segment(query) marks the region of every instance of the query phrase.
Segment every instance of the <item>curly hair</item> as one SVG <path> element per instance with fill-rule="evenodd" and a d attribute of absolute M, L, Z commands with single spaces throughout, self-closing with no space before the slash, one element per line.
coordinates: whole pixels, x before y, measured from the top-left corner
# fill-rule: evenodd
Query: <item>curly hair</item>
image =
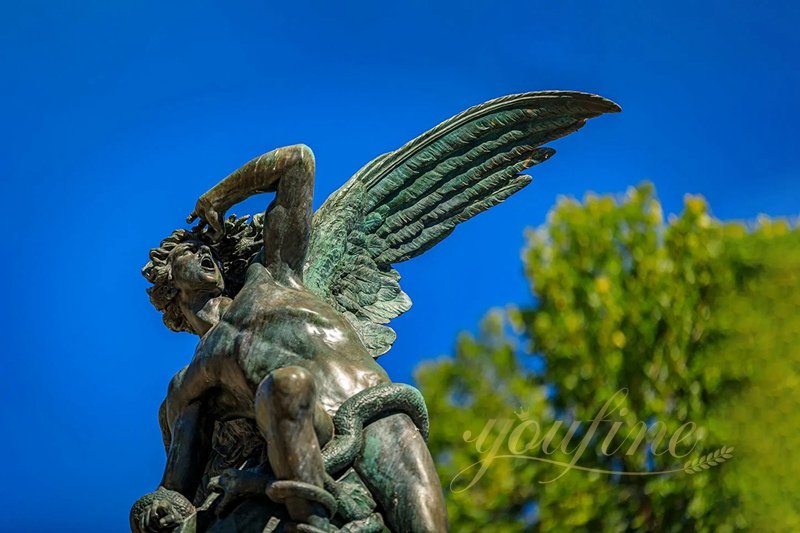
<path fill-rule="evenodd" d="M 261 251 L 263 240 L 263 213 L 251 217 L 247 215 L 238 218 L 233 214 L 224 221 L 224 236 L 216 241 L 212 240 L 207 230 L 203 230 L 199 224 L 190 230 L 178 229 L 161 241 L 160 246 L 151 250 L 149 255 L 150 260 L 142 269 L 142 275 L 153 284 L 147 291 L 152 305 L 158 310 L 163 312 L 163 322 L 171 330 L 195 333 L 181 311 L 177 297 L 179 291 L 172 282 L 170 254 L 178 245 L 193 242 L 210 247 L 213 256 L 220 262 L 225 288 L 225 295 L 232 297 L 236 295 L 243 285 L 246 270 L 254 256 Z"/>

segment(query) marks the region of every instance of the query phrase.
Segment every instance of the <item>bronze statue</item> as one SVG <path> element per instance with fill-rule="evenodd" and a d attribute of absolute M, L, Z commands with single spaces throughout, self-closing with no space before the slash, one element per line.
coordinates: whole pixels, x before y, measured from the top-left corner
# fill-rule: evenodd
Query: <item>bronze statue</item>
<path fill-rule="evenodd" d="M 178 229 L 153 250 L 143 273 L 152 284 L 149 295 L 170 330 L 195 332 L 201 339 L 191 363 L 173 378 L 159 415 L 168 460 L 159 489 L 139 499 L 130 513 L 133 531 L 384 531 L 446 531 L 447 521 L 441 488 L 425 440 L 428 422 L 424 402 L 414 387 L 393 383 L 374 359 L 389 350 L 396 336 L 386 324 L 412 306 L 392 265 L 417 256 L 449 235 L 456 225 L 504 200 L 531 181 L 522 171 L 549 158 L 555 151 L 540 145 L 580 129 L 588 118 L 620 110 L 616 104 L 599 96 L 573 92 L 535 92 L 502 97 L 468 109 L 401 147 L 370 161 L 313 214 L 314 157 L 306 145 L 281 148 L 254 159 L 201 196 L 187 222 L 200 221 L 192 230 Z M 274 191 L 275 198 L 262 216 L 224 218 L 228 209 L 252 194 Z"/>

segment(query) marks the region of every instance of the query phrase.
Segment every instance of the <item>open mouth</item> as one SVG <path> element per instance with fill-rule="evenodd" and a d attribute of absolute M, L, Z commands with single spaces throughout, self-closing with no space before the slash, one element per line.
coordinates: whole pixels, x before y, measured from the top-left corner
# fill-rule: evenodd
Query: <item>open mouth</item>
<path fill-rule="evenodd" d="M 203 256 L 200 262 L 201 267 L 207 270 L 211 270 L 213 271 L 215 267 L 213 260 L 208 256 Z"/>

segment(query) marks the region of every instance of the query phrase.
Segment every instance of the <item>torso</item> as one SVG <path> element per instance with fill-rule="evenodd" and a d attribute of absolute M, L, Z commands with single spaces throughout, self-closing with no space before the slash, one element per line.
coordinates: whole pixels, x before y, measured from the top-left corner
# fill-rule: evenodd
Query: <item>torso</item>
<path fill-rule="evenodd" d="M 261 263 L 249 267 L 245 284 L 222 317 L 221 321 L 205 334 L 197 349 L 193 363 L 204 365 L 222 390 L 220 410 L 231 416 L 252 416 L 252 401 L 256 388 L 271 371 L 288 366 L 300 366 L 308 370 L 316 379 L 318 402 L 332 416 L 344 400 L 369 387 L 389 381 L 388 375 L 372 358 L 347 319 L 290 275 L 278 282 Z"/>

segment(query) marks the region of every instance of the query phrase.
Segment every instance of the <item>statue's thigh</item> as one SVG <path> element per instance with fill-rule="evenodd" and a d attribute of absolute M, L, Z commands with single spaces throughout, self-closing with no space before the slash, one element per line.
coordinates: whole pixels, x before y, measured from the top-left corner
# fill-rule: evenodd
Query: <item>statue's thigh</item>
<path fill-rule="evenodd" d="M 331 439 L 334 429 L 332 418 L 317 400 L 317 389 L 312 374 L 302 367 L 292 366 L 275 370 L 264 378 L 257 389 L 254 405 L 256 423 L 266 439 L 271 440 L 280 435 L 292 440 L 293 435 L 284 435 L 285 431 L 270 426 L 275 422 L 286 419 L 297 420 L 301 425 L 310 421 L 321 447 Z"/>
<path fill-rule="evenodd" d="M 364 431 L 364 442 L 362 450 L 355 464 L 355 468 L 368 487 L 383 511 L 385 521 L 393 531 L 414 532 L 442 532 L 447 530 L 446 510 L 441 487 L 431 455 L 423 438 L 410 418 L 404 414 L 396 414 L 371 423 Z"/>

